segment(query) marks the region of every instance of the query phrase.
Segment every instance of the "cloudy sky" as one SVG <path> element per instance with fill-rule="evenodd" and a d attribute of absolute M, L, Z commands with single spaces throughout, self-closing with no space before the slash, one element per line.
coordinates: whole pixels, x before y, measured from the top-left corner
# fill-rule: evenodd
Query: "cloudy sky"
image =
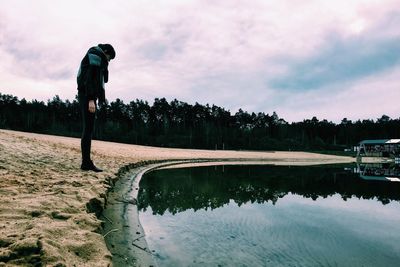
<path fill-rule="evenodd" d="M 151 105 L 156 97 L 164 97 L 169 101 L 176 99 L 190 103 L 213 104 L 223 107 L 234 113 L 240 108 L 249 112 L 277 112 L 280 117 L 290 122 L 313 117 L 339 122 L 344 118 L 353 119 L 376 119 L 385 114 L 393 118 L 400 118 L 400 0 L 177 0 L 110 0 L 106 1 L 16 0 L 0 0 L 0 93 L 16 95 L 20 98 L 46 100 L 58 95 L 63 99 L 74 99 L 76 92 L 76 74 L 81 60 L 88 48 L 99 43 L 110 43 L 116 48 L 117 57 L 109 66 L 110 80 L 106 87 L 106 95 L 109 101 L 119 98 L 126 102 L 137 99 L 147 100 Z"/>

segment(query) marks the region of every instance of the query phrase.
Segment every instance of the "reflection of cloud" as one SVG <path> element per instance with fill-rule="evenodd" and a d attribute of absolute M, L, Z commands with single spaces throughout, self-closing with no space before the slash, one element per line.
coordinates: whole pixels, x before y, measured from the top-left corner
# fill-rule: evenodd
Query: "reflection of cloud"
<path fill-rule="evenodd" d="M 360 83 L 367 76 L 382 76 L 398 64 L 399 57 L 395 50 L 400 37 L 398 30 L 400 9 L 398 0 L 370 1 L 366 0 L 332 1 L 250 1 L 186 1 L 176 0 L 132 1 L 116 0 L 111 4 L 107 1 L 70 1 L 66 2 L 41 0 L 29 5 L 22 1 L 3 0 L 0 12 L 0 77 L 3 93 L 10 93 L 30 99 L 42 97 L 46 100 L 58 94 L 63 98 L 73 98 L 76 92 L 75 75 L 82 57 L 90 46 L 106 42 L 113 43 L 117 52 L 117 59 L 110 64 L 110 81 L 106 89 L 108 99 L 122 98 L 126 102 L 137 98 L 151 101 L 156 97 L 176 98 L 191 103 L 197 102 L 220 105 L 234 112 L 240 107 L 250 111 L 271 113 L 275 110 L 283 110 L 277 114 L 287 114 L 292 108 L 299 110 L 305 102 L 314 115 L 322 117 L 319 106 L 287 89 L 321 88 L 326 89 L 350 86 L 347 82 Z M 347 106 L 345 111 L 356 116 L 365 115 Z M 302 120 L 301 114 L 305 114 L 304 109 L 290 116 L 296 120 Z M 310 93 L 309 98 L 320 98 L 317 90 Z M 388 104 L 395 104 L 395 99 L 386 99 Z M 337 39 L 326 34 L 336 32 Z M 295 103 L 288 108 L 283 105 L 288 102 Z M 369 102 L 374 96 L 364 95 Z"/>

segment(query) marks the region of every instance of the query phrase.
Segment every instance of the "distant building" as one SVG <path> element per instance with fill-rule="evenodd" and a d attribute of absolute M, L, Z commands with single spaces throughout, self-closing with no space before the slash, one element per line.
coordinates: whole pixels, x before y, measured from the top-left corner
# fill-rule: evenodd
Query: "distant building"
<path fill-rule="evenodd" d="M 390 158 L 398 157 L 400 153 L 400 139 L 381 139 L 377 140 L 364 140 L 360 142 L 358 148 L 356 149 L 357 151 L 357 157 L 392 157 Z"/>

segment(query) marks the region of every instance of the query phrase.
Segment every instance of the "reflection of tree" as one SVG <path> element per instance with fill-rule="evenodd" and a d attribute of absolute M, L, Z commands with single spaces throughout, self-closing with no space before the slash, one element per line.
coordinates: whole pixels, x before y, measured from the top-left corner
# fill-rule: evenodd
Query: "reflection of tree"
<path fill-rule="evenodd" d="M 353 197 L 368 199 L 375 198 L 384 204 L 388 203 L 392 200 L 400 201 L 400 183 L 394 183 L 374 181 L 366 181 L 359 179 L 357 174 L 347 173 L 341 168 L 330 166 L 293 167 L 281 166 L 225 166 L 223 172 L 221 167 L 204 167 L 180 169 L 174 169 L 154 171 L 145 175 L 140 184 L 140 189 L 138 198 L 140 210 L 145 210 L 150 206 L 155 214 L 162 214 L 167 210 L 174 214 L 189 209 L 195 210 L 221 207 L 232 200 L 239 205 L 249 202 L 254 203 L 270 202 L 274 204 L 289 193 L 300 195 L 315 200 L 320 197 L 325 198 L 339 193 L 344 201 Z"/>

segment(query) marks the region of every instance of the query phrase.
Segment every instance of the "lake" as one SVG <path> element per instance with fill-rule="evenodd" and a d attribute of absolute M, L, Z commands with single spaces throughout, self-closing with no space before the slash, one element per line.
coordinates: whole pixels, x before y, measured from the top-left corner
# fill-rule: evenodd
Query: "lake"
<path fill-rule="evenodd" d="M 354 172 L 355 167 L 346 165 L 312 166 L 281 166 L 255 165 L 243 166 L 233 165 L 231 166 L 213 166 L 155 170 L 144 175 L 140 183 L 138 198 L 139 217 L 144 229 L 148 245 L 160 267 L 165 266 L 399 266 L 400 258 L 400 182 L 380 181 L 362 179 L 360 174 Z"/>

